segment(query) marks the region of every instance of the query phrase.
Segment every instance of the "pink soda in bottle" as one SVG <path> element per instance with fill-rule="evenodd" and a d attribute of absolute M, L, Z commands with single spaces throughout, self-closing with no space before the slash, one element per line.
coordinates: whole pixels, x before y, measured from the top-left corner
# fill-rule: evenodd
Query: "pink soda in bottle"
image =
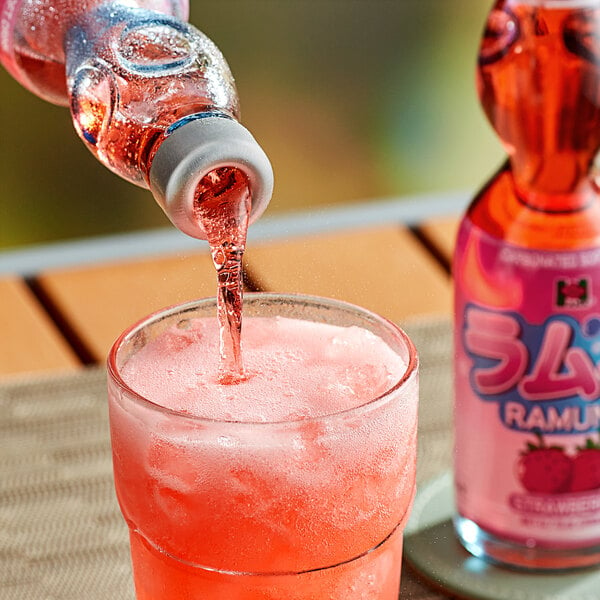
<path fill-rule="evenodd" d="M 0 0 L 0 61 L 18 82 L 45 100 L 70 107 L 75 128 L 87 147 L 105 166 L 132 183 L 150 188 L 156 200 L 176 227 L 193 237 L 206 239 L 206 231 L 196 212 L 203 197 L 196 192 L 200 182 L 211 180 L 219 190 L 230 180 L 247 179 L 251 197 L 250 221 L 255 220 L 263 211 L 270 199 L 273 183 L 271 166 L 265 154 L 249 132 L 239 123 L 239 102 L 233 78 L 224 57 L 212 41 L 186 21 L 188 14 L 188 0 Z"/>
<path fill-rule="evenodd" d="M 479 55 L 478 90 L 484 110 L 507 151 L 508 161 L 473 200 L 460 226 L 453 266 L 455 281 L 455 485 L 457 509 L 454 526 L 463 545 L 475 555 L 497 563 L 525 569 L 549 570 L 570 569 L 600 563 L 600 195 L 594 161 L 600 142 L 600 0 L 498 0 L 489 15 Z"/>

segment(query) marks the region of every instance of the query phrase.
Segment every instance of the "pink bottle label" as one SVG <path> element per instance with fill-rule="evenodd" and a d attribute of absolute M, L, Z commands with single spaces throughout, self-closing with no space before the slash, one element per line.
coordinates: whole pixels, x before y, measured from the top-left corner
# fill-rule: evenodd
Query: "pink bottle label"
<path fill-rule="evenodd" d="M 575 548 L 600 542 L 600 250 L 552 252 L 527 249 L 502 243 L 465 221 L 459 234 L 456 259 L 455 476 L 458 511 L 495 535 L 516 542 Z"/>

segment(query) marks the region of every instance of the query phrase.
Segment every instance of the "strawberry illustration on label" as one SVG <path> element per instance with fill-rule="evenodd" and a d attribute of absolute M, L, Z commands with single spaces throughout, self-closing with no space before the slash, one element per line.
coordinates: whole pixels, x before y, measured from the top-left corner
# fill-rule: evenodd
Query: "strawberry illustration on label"
<path fill-rule="evenodd" d="M 592 440 L 588 439 L 585 446 L 579 449 L 573 459 L 573 472 L 570 484 L 569 491 L 574 492 L 587 491 L 600 488 L 600 445 Z"/>
<path fill-rule="evenodd" d="M 573 460 L 565 453 L 564 448 L 557 446 L 547 446 L 541 434 L 536 434 L 539 441 L 538 445 L 528 442 L 526 451 L 522 453 L 518 465 L 518 475 L 522 485 L 528 492 L 537 493 L 555 494 L 568 491 L 571 482 L 573 470 Z"/>

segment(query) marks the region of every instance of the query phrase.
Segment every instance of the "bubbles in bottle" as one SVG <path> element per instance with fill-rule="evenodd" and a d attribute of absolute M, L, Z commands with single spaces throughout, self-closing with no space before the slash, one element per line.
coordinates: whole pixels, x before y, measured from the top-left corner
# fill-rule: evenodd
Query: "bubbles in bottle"
<path fill-rule="evenodd" d="M 144 10 L 127 8 L 122 5 L 109 4 L 69 29 L 66 41 L 68 86 L 71 98 L 71 111 L 76 129 L 89 148 L 105 166 L 127 180 L 142 187 L 148 187 L 148 176 L 155 152 L 177 122 L 190 115 L 218 110 L 223 114 L 234 117 L 240 112 L 233 76 L 218 48 L 203 34 L 190 25 L 168 16 Z"/>
<path fill-rule="evenodd" d="M 119 63 L 130 71 L 140 73 L 155 73 L 165 74 L 169 72 L 180 72 L 189 67 L 194 61 L 193 49 L 183 30 L 177 27 L 161 23 L 151 24 L 125 29 L 116 48 L 116 57 Z"/>

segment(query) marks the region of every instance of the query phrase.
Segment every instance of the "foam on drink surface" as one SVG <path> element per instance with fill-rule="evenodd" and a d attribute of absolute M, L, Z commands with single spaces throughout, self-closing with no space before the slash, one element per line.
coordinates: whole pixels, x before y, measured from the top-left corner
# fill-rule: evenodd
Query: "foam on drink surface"
<path fill-rule="evenodd" d="M 132 357 L 123 370 L 123 378 L 137 393 L 164 407 L 204 418 L 253 422 L 271 422 L 317 417 L 342 411 L 367 402 L 381 395 L 402 378 L 407 364 L 379 337 L 361 327 L 343 327 L 282 317 L 255 317 L 244 319 L 243 349 L 245 368 L 245 379 L 233 385 L 222 385 L 219 381 L 219 333 L 217 320 L 208 318 L 183 321 L 164 332 Z"/>

